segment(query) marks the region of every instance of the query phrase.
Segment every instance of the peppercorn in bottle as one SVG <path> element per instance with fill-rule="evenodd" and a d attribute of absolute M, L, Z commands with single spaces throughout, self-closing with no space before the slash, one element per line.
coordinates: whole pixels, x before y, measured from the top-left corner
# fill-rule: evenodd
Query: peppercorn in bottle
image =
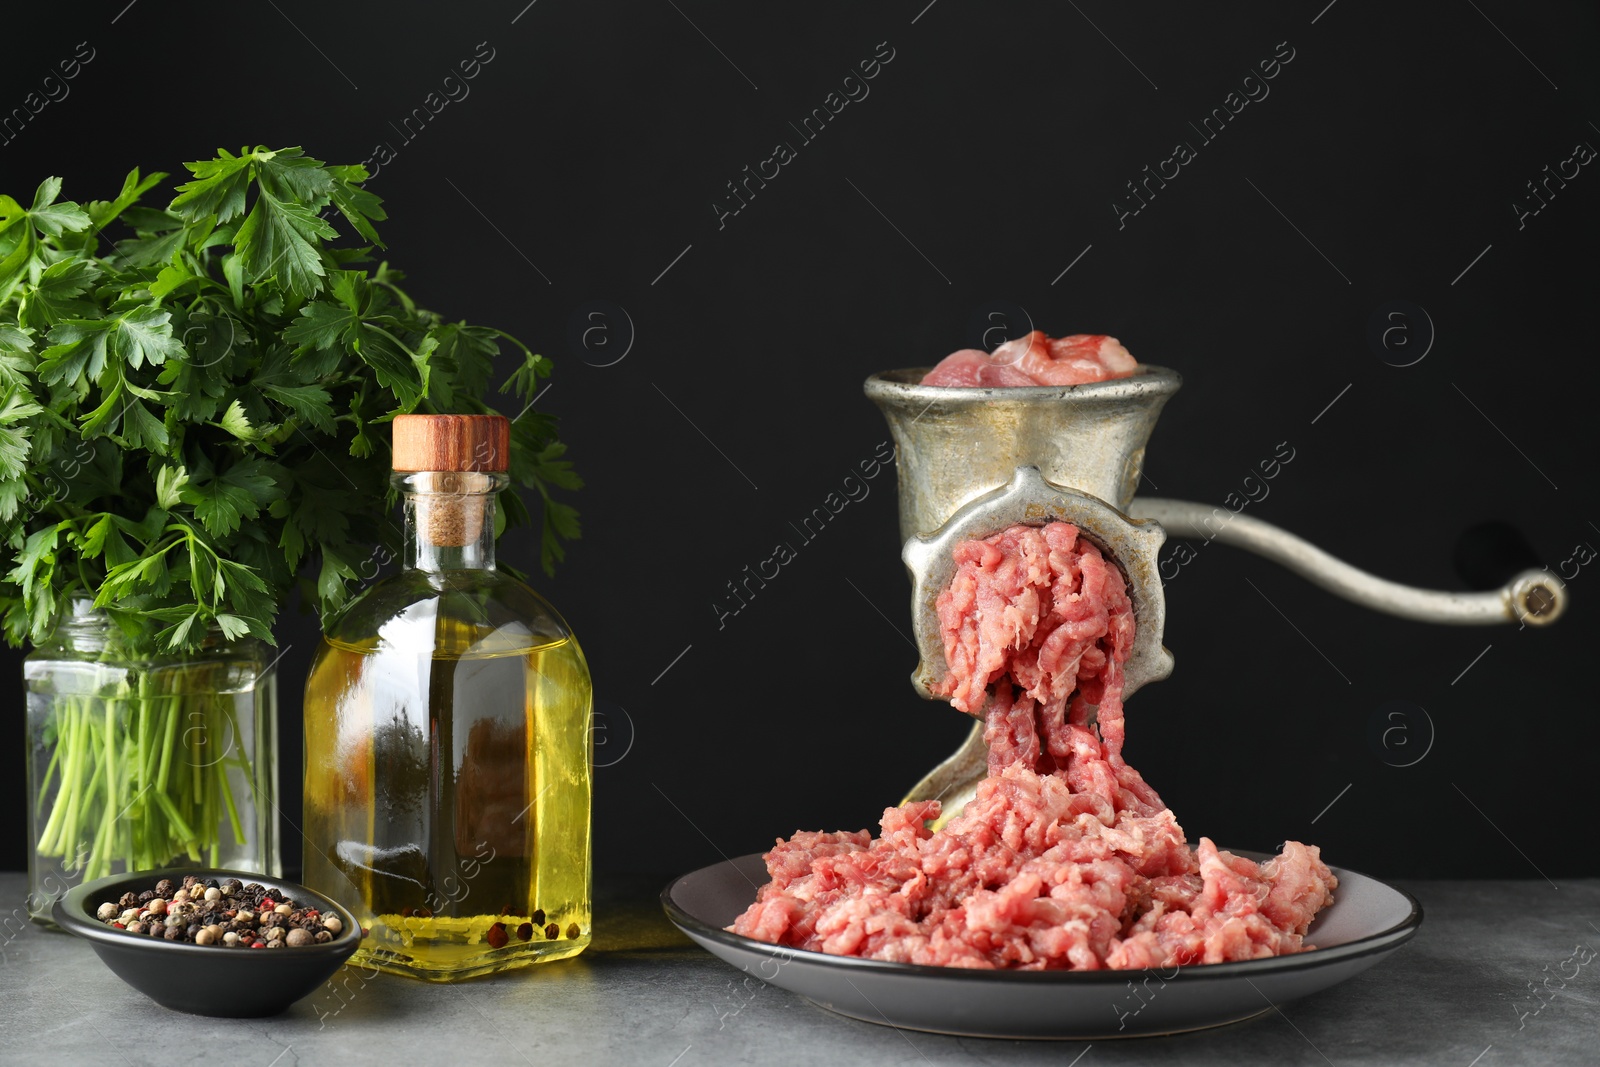
<path fill-rule="evenodd" d="M 540 595 L 495 567 L 495 494 L 505 487 L 510 424 L 501 416 L 410 415 L 393 420 L 393 483 L 405 497 L 406 555 L 402 572 L 373 584 L 328 624 L 308 679 L 305 706 L 305 884 L 348 905 L 371 929 L 355 959 L 395 973 L 443 982 L 576 954 L 590 941 L 591 683 L 584 657 L 564 620 Z"/>

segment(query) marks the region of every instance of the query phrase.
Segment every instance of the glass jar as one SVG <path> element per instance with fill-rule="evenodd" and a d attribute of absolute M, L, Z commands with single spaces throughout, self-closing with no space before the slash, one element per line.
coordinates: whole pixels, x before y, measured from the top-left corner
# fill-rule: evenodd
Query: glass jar
<path fill-rule="evenodd" d="M 405 497 L 406 551 L 403 571 L 374 583 L 328 624 L 310 670 L 305 699 L 304 883 L 350 907 L 370 931 L 354 959 L 390 972 L 435 981 L 452 980 L 575 955 L 590 942 L 591 680 L 582 652 L 560 613 L 526 584 L 495 568 L 494 497 L 509 481 L 504 471 L 506 420 L 495 416 L 399 416 L 394 423 L 396 466 L 406 461 L 408 435 L 436 435 L 443 454 L 413 458 L 437 469 L 397 471 L 392 482 Z"/>
<path fill-rule="evenodd" d="M 281 876 L 277 832 L 275 659 L 265 644 L 251 637 L 229 640 L 213 628 L 199 651 L 160 654 L 137 646 L 87 598 L 78 598 L 59 616 L 52 634 L 26 656 L 28 788 L 31 843 L 28 909 L 33 920 L 51 926 L 50 906 L 73 885 L 108 875 L 169 866 L 220 867 Z"/>

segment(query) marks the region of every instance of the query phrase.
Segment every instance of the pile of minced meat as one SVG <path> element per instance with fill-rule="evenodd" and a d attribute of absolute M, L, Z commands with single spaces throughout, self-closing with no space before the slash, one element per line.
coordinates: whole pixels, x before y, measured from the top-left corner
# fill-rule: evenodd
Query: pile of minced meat
<path fill-rule="evenodd" d="M 984 718 L 990 773 L 964 810 L 936 833 L 924 825 L 940 815 L 939 801 L 914 802 L 884 811 L 880 832 L 798 833 L 765 856 L 771 879 L 730 930 L 766 942 L 836 954 L 920 964 L 1017 969 L 1129 969 L 1249 959 L 1298 952 L 1314 915 L 1330 901 L 1337 882 L 1314 846 L 1288 841 L 1278 856 L 1261 864 L 1220 850 L 1204 836 L 1194 848 L 1154 789 L 1124 759 L 1123 668 L 1132 647 L 1135 623 L 1123 577 L 1072 524 L 1057 522 L 1041 527 L 1019 526 L 956 547 L 957 575 L 936 602 L 949 671 L 940 694 L 961 710 Z"/>

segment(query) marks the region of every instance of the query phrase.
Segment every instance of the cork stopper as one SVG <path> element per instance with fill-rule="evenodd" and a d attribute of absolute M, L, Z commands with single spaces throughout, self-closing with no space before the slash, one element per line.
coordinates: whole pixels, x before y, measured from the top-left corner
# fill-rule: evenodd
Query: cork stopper
<path fill-rule="evenodd" d="M 489 504 L 493 501 L 494 479 L 485 476 L 508 470 L 510 420 L 498 415 L 399 415 L 392 422 L 392 468 L 398 472 L 415 472 L 413 479 L 416 530 L 434 545 L 454 548 L 475 544 L 484 536 Z"/>
<path fill-rule="evenodd" d="M 392 432 L 392 470 L 399 471 L 502 472 L 508 469 L 510 422 L 502 415 L 419 415 L 413 414 L 394 417 Z"/>

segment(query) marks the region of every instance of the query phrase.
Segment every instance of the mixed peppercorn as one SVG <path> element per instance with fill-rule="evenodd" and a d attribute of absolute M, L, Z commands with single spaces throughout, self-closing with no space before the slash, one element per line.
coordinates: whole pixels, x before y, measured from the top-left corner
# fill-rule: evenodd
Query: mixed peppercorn
<path fill-rule="evenodd" d="M 205 879 L 187 874 L 177 886 L 169 878 L 158 881 L 153 889 L 138 893 L 126 892 L 117 901 L 100 903 L 95 916 L 111 927 L 131 934 L 206 946 L 261 949 L 300 947 L 330 942 L 341 934 L 345 926 L 338 915 L 298 906 L 295 901 L 256 883 L 243 884 L 239 879 Z"/>

